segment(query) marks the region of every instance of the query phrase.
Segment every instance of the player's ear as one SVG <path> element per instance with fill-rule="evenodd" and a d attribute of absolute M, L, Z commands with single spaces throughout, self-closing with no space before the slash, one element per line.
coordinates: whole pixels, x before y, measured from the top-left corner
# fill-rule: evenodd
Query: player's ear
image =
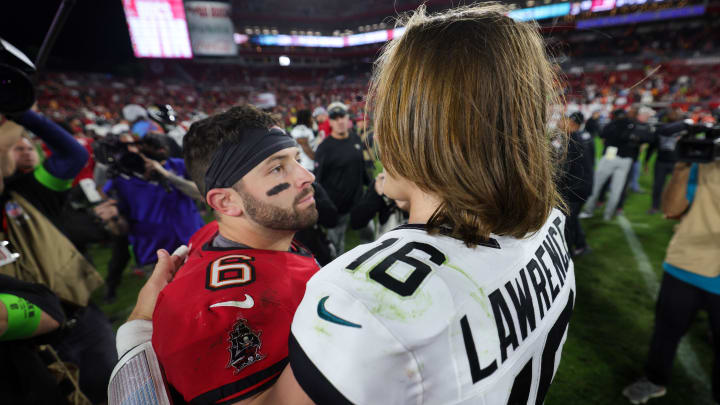
<path fill-rule="evenodd" d="M 236 192 L 230 188 L 216 188 L 208 191 L 206 195 L 207 204 L 217 212 L 221 214 L 234 217 L 238 217 L 242 215 L 244 211 L 244 207 L 241 200 Z"/>

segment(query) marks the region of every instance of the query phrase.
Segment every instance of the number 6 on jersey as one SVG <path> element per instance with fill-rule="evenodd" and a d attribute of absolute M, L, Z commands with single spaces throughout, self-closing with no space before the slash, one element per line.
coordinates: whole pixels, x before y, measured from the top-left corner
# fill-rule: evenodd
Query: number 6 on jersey
<path fill-rule="evenodd" d="M 245 255 L 228 255 L 216 260 L 209 265 L 207 271 L 206 288 L 212 290 L 235 287 L 251 283 L 255 278 L 255 270 L 252 264 L 255 258 Z"/>

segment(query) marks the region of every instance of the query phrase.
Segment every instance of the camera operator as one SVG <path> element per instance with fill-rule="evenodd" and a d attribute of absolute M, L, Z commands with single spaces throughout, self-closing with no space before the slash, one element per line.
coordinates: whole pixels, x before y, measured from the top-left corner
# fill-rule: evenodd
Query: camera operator
<path fill-rule="evenodd" d="M 176 113 L 171 105 L 167 104 L 156 104 L 147 108 L 147 115 L 162 128 L 162 133 L 166 134 L 166 135 L 171 142 L 167 142 L 168 155 L 177 158 L 182 158 L 182 148 L 183 138 L 186 132 L 178 123 Z"/>
<path fill-rule="evenodd" d="M 601 136 L 605 141 L 603 156 L 599 162 L 595 172 L 592 193 L 579 217 L 584 218 L 591 218 L 605 183 L 610 179 L 610 195 L 605 206 L 603 219 L 607 221 L 611 219 L 620 203 L 629 179 L 631 169 L 634 162 L 638 157 L 641 144 L 651 142 L 654 138 L 653 130 L 647 123 L 650 116 L 654 113 L 650 108 L 632 106 L 626 115 L 620 114 L 618 118 L 610 122 L 602 131 Z"/>
<path fill-rule="evenodd" d="M 121 165 L 127 162 L 130 167 L 114 168 L 118 173 L 105 184 L 103 191 L 115 201 L 102 204 L 96 208 L 96 213 L 109 227 L 114 234 L 128 233 L 128 241 L 132 244 L 138 266 L 151 269 L 156 260 L 155 252 L 161 248 L 172 251 L 182 244 L 187 244 L 191 235 L 205 224 L 199 214 L 194 200 L 200 201 L 201 197 L 196 185 L 186 178 L 187 173 L 183 159 L 169 157 L 171 139 L 162 134 L 148 134 L 141 141 L 127 148 L 127 152 L 119 161 Z M 122 143 L 134 143 L 134 139 L 128 134 L 121 136 Z"/>
<path fill-rule="evenodd" d="M 27 111 L 14 118 L 15 122 L 42 139 L 53 153 L 42 165 L 37 165 L 38 159 L 37 154 L 31 142 L 25 137 L 18 140 L 13 147 L 13 157 L 17 163 L 17 171 L 5 180 L 7 191 L 15 191 L 29 201 L 57 226 L 62 230 L 60 218 L 62 209 L 75 176 L 82 170 L 89 158 L 88 152 L 66 131 L 61 127 L 48 119 L 32 111 Z"/>
<path fill-rule="evenodd" d="M 720 402 L 720 375 L 717 371 L 720 364 L 720 240 L 717 236 L 720 232 L 720 175 L 720 161 L 716 160 L 711 163 L 691 164 L 682 161 L 675 164 L 670 181 L 662 197 L 662 209 L 666 218 L 681 219 L 668 246 L 663 266 L 664 272 L 656 307 L 654 328 L 645 369 L 646 376 L 624 389 L 623 394 L 635 403 L 644 402 L 648 399 L 664 395 L 669 382 L 674 358 L 679 341 L 689 328 L 697 312 L 702 308 L 708 311 L 712 332 L 714 352 L 714 369 L 712 383 L 714 402 Z"/>
<path fill-rule="evenodd" d="M 37 150 L 30 139 L 26 136 L 22 136 L 12 148 L 13 158 L 15 160 L 17 173 L 25 173 L 32 172 L 37 166 L 39 162 L 39 158 Z"/>
<path fill-rule="evenodd" d="M 0 267 L 0 273 L 18 280 L 43 284 L 59 297 L 68 318 L 72 318 L 74 324 L 54 346 L 62 359 L 77 364 L 81 370 L 79 382 L 81 390 L 95 403 L 103 402 L 106 397 L 106 390 L 113 364 L 118 360 L 113 350 L 114 338 L 111 326 L 100 310 L 89 301 L 91 293 L 102 284 L 102 279 L 93 267 L 77 250 L 70 240 L 62 234 L 54 224 L 58 222 L 63 203 L 73 179 L 87 161 L 87 152 L 66 132 L 50 121 L 32 112 L 25 112 L 14 119 L 32 131 L 53 149 L 53 156 L 30 172 L 17 174 L 7 179 L 2 195 L 4 219 L 1 238 L 8 240 L 22 254 L 17 261 Z M 15 172 L 15 163 L 10 149 L 18 140 L 24 129 L 10 120 L 0 125 L 0 166 L 5 176 Z"/>
<path fill-rule="evenodd" d="M 682 120 L 682 113 L 677 110 L 670 110 L 665 118 L 666 122 L 658 127 L 656 131 L 656 139 L 649 146 L 644 159 L 643 166 L 644 171 L 647 171 L 651 157 L 656 150 L 657 156 L 654 166 L 654 170 L 652 196 L 652 205 L 647 214 L 654 214 L 658 212 L 660 207 L 662 192 L 668 175 L 670 175 L 677 160 L 676 151 L 676 144 L 681 134 L 685 132 L 685 124 Z"/>
<path fill-rule="evenodd" d="M 103 299 L 105 303 L 111 303 L 115 301 L 117 289 L 122 281 L 122 275 L 131 258 L 129 250 L 128 229 L 127 221 L 119 215 L 117 208 L 117 200 L 107 199 L 92 208 L 95 219 L 99 219 L 110 241 L 111 256 L 107 268 L 107 275 L 105 279 L 105 294 Z M 98 161 L 95 166 L 93 177 L 97 188 L 101 191 L 104 187 L 108 180 L 108 175 L 116 175 L 106 160 L 106 155 L 101 152 L 103 162 Z M 116 140 L 121 146 L 124 152 L 131 151 L 135 153 L 139 153 L 135 138 L 130 135 L 119 136 L 112 134 L 106 139 L 99 141 L 96 145 L 100 148 L 111 139 Z"/>

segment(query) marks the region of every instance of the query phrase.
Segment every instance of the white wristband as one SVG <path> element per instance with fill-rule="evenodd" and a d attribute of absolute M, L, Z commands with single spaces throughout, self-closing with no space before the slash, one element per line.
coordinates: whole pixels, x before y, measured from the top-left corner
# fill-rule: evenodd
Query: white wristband
<path fill-rule="evenodd" d="M 153 328 L 151 321 L 145 320 L 133 320 L 125 323 L 118 329 L 116 337 L 116 346 L 118 353 L 118 358 L 121 358 L 122 356 L 133 348 L 143 343 L 151 341 Z"/>

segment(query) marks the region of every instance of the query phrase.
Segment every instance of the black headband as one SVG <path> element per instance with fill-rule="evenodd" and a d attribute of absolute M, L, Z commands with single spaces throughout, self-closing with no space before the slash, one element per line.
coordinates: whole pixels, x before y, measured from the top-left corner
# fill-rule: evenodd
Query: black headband
<path fill-rule="evenodd" d="M 214 153 L 205 175 L 205 193 L 214 188 L 224 188 L 232 186 L 250 171 L 268 157 L 283 149 L 298 146 L 294 139 L 281 129 L 273 128 L 271 129 L 254 129 L 245 131 L 241 141 L 225 142 L 218 147 Z"/>

